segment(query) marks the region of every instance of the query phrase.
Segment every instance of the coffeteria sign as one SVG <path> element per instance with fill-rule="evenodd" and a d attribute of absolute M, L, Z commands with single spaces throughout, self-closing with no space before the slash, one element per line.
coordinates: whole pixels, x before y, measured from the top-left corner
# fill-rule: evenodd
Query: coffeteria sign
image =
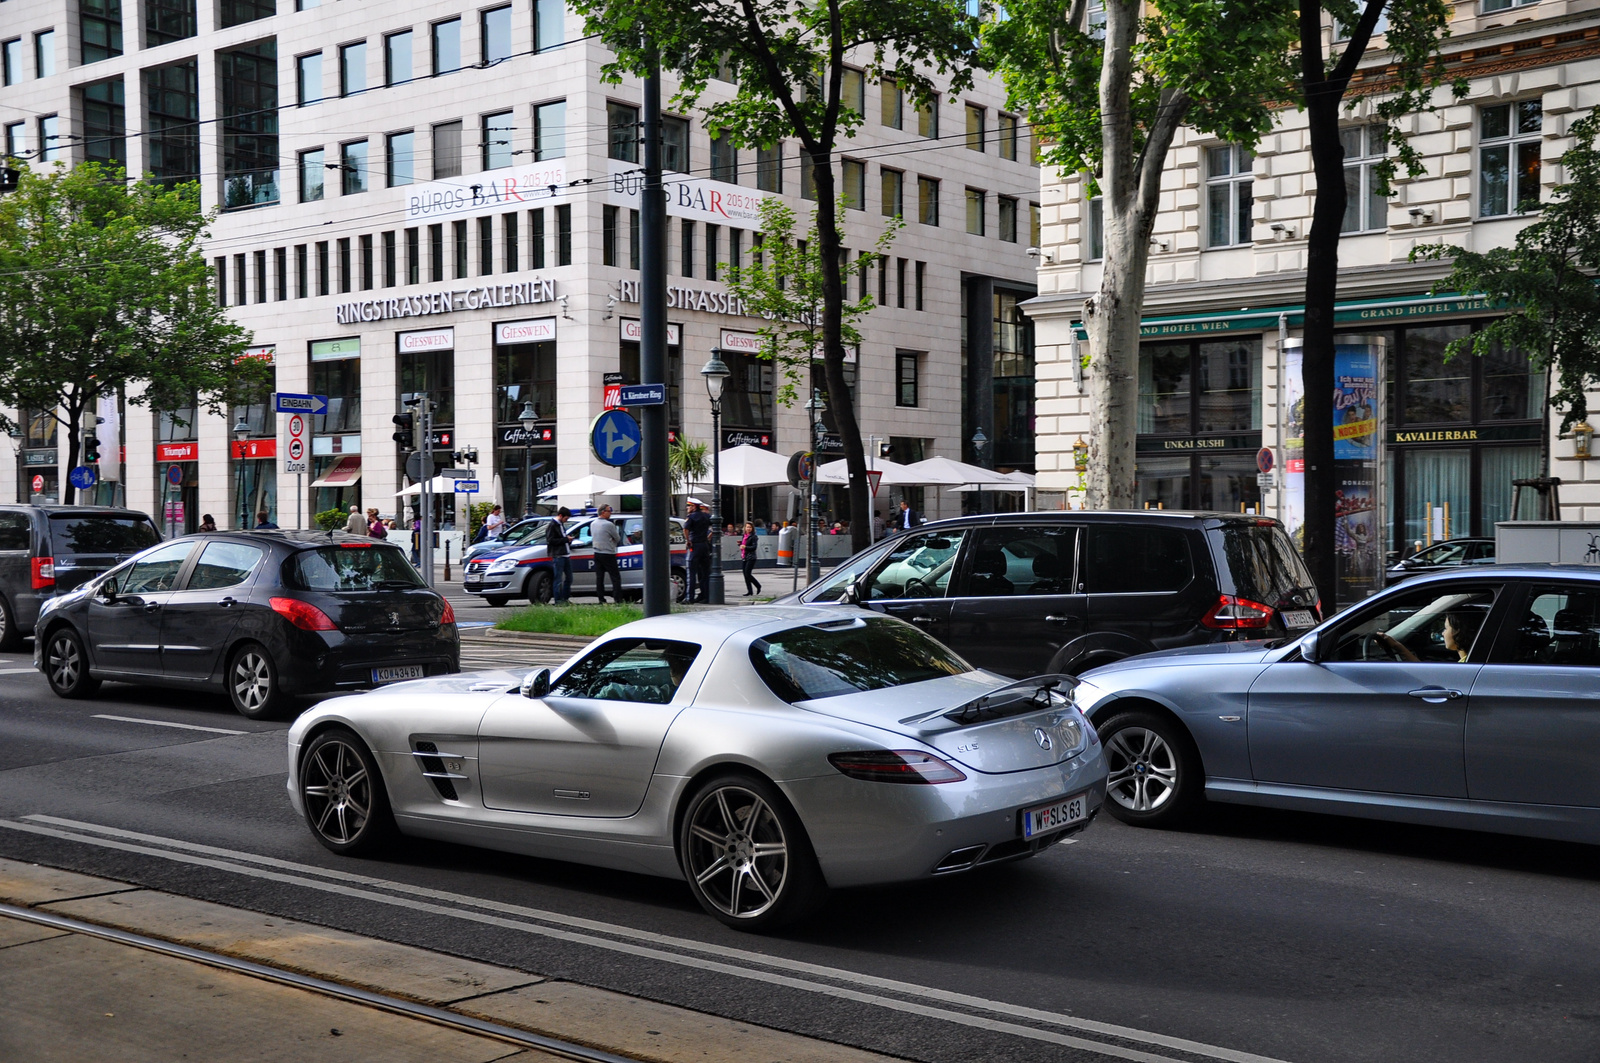
<path fill-rule="evenodd" d="M 551 341 L 556 340 L 556 318 L 544 318 L 538 319 L 496 323 L 494 337 L 496 344 L 509 345 Z"/>
<path fill-rule="evenodd" d="M 397 333 L 398 349 L 403 352 L 410 352 L 436 350 L 454 350 L 454 327 Z"/>
<path fill-rule="evenodd" d="M 463 311 L 551 302 L 557 297 L 555 280 L 535 279 L 527 282 L 437 291 L 418 295 L 359 300 L 335 305 L 336 322 L 341 324 L 453 313 Z"/>
<path fill-rule="evenodd" d="M 638 319 L 622 318 L 620 322 L 619 333 L 621 340 L 627 342 L 642 342 L 642 326 Z M 672 346 L 681 346 L 681 328 L 680 324 L 668 323 L 667 328 L 667 345 Z"/>

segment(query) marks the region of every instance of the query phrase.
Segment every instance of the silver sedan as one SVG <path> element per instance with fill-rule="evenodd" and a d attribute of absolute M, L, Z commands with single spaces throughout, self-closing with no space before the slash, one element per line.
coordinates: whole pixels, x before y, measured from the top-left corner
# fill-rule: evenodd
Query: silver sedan
<path fill-rule="evenodd" d="M 829 888 L 920 879 L 1031 856 L 1087 826 L 1104 800 L 1106 766 L 1097 734 L 1070 701 L 1071 678 L 1051 675 L 1019 683 L 973 667 L 910 624 L 862 610 L 819 613 L 804 607 L 751 607 L 641 620 L 605 635 L 557 673 L 487 673 L 411 682 L 323 702 L 300 717 L 289 733 L 289 795 L 319 841 L 337 853 L 377 850 L 394 832 L 686 880 L 702 907 L 729 926 L 755 930 L 782 925 L 808 913 Z"/>

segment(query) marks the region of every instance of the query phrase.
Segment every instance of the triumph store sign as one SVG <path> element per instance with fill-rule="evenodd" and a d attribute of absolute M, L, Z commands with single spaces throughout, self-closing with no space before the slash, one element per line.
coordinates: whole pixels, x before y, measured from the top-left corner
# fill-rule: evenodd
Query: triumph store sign
<path fill-rule="evenodd" d="M 525 282 L 437 291 L 418 295 L 359 300 L 338 304 L 335 309 L 336 323 L 344 324 L 455 313 L 463 311 L 520 306 L 554 301 L 556 297 L 556 284 L 554 280 L 535 279 Z"/>

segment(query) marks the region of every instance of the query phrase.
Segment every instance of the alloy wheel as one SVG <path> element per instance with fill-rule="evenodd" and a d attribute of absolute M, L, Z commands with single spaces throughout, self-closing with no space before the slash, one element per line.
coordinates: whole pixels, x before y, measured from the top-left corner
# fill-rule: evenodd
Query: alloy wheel
<path fill-rule="evenodd" d="M 1145 727 L 1131 726 L 1118 731 L 1106 741 L 1105 750 L 1109 771 L 1106 791 L 1118 805 L 1131 811 L 1145 813 L 1157 811 L 1174 798 L 1180 784 L 1178 760 L 1172 748 L 1161 735 Z"/>
<path fill-rule="evenodd" d="M 335 739 L 322 743 L 308 759 L 303 770 L 302 787 L 308 821 L 321 837 L 340 845 L 348 845 L 358 837 L 372 814 L 372 780 L 359 753 L 345 741 Z"/>
<path fill-rule="evenodd" d="M 47 655 L 46 666 L 52 686 L 57 690 L 70 690 L 77 684 L 82 670 L 82 657 L 77 642 L 67 634 L 62 633 L 55 636 L 51 641 Z"/>
<path fill-rule="evenodd" d="M 789 844 L 778 816 L 761 796 L 742 786 L 728 784 L 710 791 L 694 808 L 689 830 L 688 869 L 705 900 L 732 919 L 753 919 L 769 911 L 783 895 L 790 871 Z"/>
<path fill-rule="evenodd" d="M 240 654 L 235 662 L 232 679 L 236 703 L 242 713 L 248 715 L 262 711 L 272 697 L 272 677 L 269 663 L 261 652 L 252 649 Z"/>

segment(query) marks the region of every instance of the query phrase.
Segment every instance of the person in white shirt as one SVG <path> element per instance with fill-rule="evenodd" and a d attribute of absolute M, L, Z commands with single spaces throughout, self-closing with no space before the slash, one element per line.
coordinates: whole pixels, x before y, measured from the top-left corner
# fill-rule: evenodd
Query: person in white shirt
<path fill-rule="evenodd" d="M 487 530 L 486 535 L 489 539 L 498 538 L 506 522 L 501 505 L 494 505 L 490 511 L 485 522 Z"/>

